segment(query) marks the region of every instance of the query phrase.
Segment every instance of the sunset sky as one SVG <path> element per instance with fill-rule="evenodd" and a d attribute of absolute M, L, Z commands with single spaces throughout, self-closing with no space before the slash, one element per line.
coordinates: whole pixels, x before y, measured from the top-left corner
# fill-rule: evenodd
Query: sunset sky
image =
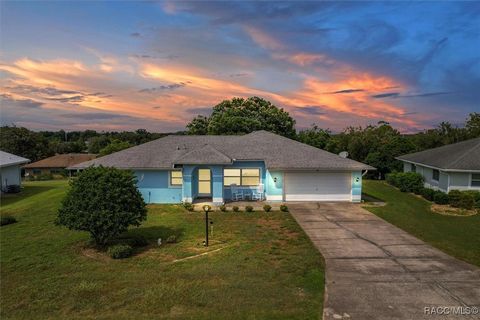
<path fill-rule="evenodd" d="M 260 96 L 287 110 L 297 120 L 297 128 L 304 128 L 314 124 L 339 132 L 348 125 L 362 126 L 386 120 L 404 132 L 413 132 L 434 126 L 444 120 L 460 125 L 471 111 L 480 111 L 480 2 L 474 2 L 271 2 L 64 2 L 1 2 L 0 50 L 1 124 L 23 126 L 37 130 L 84 130 L 128 130 L 142 128 L 157 132 L 183 130 L 187 122 L 197 114 L 207 115 L 216 103 L 234 97 Z"/>

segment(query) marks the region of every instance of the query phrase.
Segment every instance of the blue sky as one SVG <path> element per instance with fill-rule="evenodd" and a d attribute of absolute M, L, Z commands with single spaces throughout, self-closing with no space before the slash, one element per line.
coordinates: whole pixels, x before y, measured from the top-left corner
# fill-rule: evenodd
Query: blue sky
<path fill-rule="evenodd" d="M 2 88 L 2 124 L 14 124 L 36 129 L 80 129 L 115 130 L 143 128 L 153 131 L 181 130 L 195 114 L 207 114 L 216 103 L 235 96 L 262 96 L 288 111 L 297 121 L 297 127 L 303 128 L 313 124 L 339 131 L 347 126 L 372 124 L 384 119 L 406 133 L 431 127 L 445 120 L 460 125 L 470 112 L 480 111 L 480 3 L 475 2 L 231 2 L 1 2 L 0 84 Z"/>

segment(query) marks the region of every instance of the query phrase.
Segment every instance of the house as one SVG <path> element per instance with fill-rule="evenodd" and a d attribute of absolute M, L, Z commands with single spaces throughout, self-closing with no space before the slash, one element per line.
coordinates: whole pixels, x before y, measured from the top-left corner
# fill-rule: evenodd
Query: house
<path fill-rule="evenodd" d="M 90 160 L 95 159 L 96 155 L 94 154 L 72 153 L 67 154 L 58 154 L 54 156 L 37 161 L 24 166 L 25 174 L 29 176 L 34 176 L 42 174 L 60 174 L 65 172 L 66 168 L 79 163 L 85 162 Z"/>
<path fill-rule="evenodd" d="M 454 189 L 461 190 L 480 190 L 480 138 L 476 138 L 470 140 L 401 156 L 396 158 L 403 162 L 404 172 L 419 172 L 424 178 L 426 187 L 447 192 Z"/>
<path fill-rule="evenodd" d="M 31 160 L 18 156 L 2 151 L 0 151 L 0 174 L 1 188 L 1 192 L 6 192 L 9 186 L 21 186 L 21 165 L 29 162 Z"/>
<path fill-rule="evenodd" d="M 352 201 L 357 202 L 361 200 L 362 170 L 375 170 L 372 167 L 278 135 L 264 131 L 257 131 L 243 136 L 217 136 L 171 135 L 109 155 L 70 167 L 78 170 L 92 166 L 101 165 L 133 170 L 138 180 L 137 185 L 147 203 L 170 203 L 191 202 L 198 198 L 211 198 L 214 203 L 222 203 L 232 199 L 232 185 L 236 185 L 247 197 L 262 187 L 267 201 Z"/>

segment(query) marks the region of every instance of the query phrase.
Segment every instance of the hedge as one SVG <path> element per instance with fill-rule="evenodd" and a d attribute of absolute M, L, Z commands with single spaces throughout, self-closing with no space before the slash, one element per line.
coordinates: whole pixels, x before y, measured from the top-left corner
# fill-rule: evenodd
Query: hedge
<path fill-rule="evenodd" d="M 391 173 L 387 175 L 386 180 L 388 183 L 398 188 L 403 192 L 413 192 L 419 194 L 423 189 L 424 181 L 423 176 L 419 174 L 414 172 L 407 172 L 403 173 L 400 172 L 396 173 Z"/>

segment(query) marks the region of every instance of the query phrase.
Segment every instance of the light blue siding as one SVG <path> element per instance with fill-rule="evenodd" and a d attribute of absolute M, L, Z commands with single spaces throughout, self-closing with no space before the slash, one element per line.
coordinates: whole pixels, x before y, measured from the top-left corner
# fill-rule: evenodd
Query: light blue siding
<path fill-rule="evenodd" d="M 274 201 L 282 201 L 283 199 L 283 172 L 279 171 L 271 171 L 267 170 L 266 175 L 266 195 L 267 199 L 270 199 Z"/>
<path fill-rule="evenodd" d="M 138 170 L 134 172 L 138 180 L 137 185 L 146 203 L 178 203 L 182 201 L 182 187 L 173 187 L 169 186 L 169 170 Z"/>
<path fill-rule="evenodd" d="M 355 202 L 359 202 L 361 201 L 362 187 L 362 175 L 361 171 L 355 171 L 357 172 L 352 172 L 352 185 L 351 189 L 352 201 Z"/>

